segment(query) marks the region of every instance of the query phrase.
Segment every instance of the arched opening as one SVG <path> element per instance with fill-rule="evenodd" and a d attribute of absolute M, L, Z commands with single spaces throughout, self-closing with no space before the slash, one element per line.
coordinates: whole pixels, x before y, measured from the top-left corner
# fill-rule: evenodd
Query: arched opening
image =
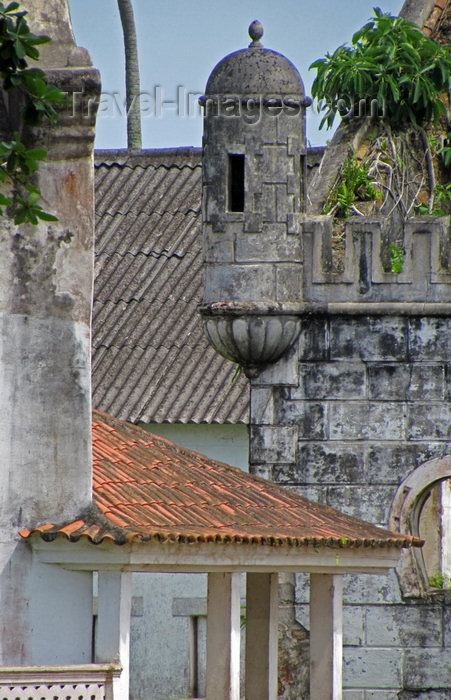
<path fill-rule="evenodd" d="M 434 459 L 423 464 L 412 472 L 400 485 L 393 501 L 390 519 L 390 528 L 396 531 L 414 534 L 425 540 L 424 548 L 416 551 L 403 551 L 397 571 L 403 595 L 408 597 L 422 595 L 445 589 L 451 589 L 451 455 Z"/>
<path fill-rule="evenodd" d="M 422 552 L 427 581 L 430 588 L 447 589 L 451 587 L 451 477 L 434 482 L 428 489 L 426 489 L 419 500 L 420 504 L 418 515 L 418 534 L 425 542 Z"/>

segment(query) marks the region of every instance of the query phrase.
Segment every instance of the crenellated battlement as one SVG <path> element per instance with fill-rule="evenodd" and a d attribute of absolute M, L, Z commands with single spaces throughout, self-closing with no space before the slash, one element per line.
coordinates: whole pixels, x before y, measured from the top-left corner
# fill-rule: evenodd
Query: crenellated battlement
<path fill-rule="evenodd" d="M 333 235 L 333 219 L 327 216 L 311 217 L 300 214 L 300 234 L 291 234 L 274 224 L 265 231 L 250 233 L 243 230 L 244 214 L 237 223 L 230 224 L 225 232 L 213 232 L 208 223 L 204 224 L 205 261 L 204 274 L 204 304 L 200 307 L 208 340 L 220 354 L 250 368 L 276 360 L 296 339 L 299 332 L 299 320 L 312 315 L 409 316 L 451 316 L 451 217 L 424 216 L 407 220 L 396 237 L 400 268 L 398 272 L 392 270 L 392 244 L 394 233 L 390 220 L 382 218 L 356 217 L 346 223 L 339 247 Z"/>
<path fill-rule="evenodd" d="M 410 219 L 404 224 L 401 248 L 402 272 L 392 272 L 390 243 L 393 239 L 389 221 L 383 218 L 355 217 L 346 222 L 343 236 L 344 248 L 338 252 L 334 250 L 331 217 L 322 216 L 313 218 L 305 217 L 301 227 L 304 247 L 304 302 L 336 303 L 341 302 L 397 303 L 401 302 L 446 303 L 450 301 L 451 267 L 451 226 L 450 217 L 423 216 Z"/>

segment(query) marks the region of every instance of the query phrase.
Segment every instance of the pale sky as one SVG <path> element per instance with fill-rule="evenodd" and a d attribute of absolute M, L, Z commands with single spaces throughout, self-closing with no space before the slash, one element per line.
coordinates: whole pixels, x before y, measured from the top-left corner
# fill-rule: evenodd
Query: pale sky
<path fill-rule="evenodd" d="M 201 146 L 202 123 L 197 106 L 197 93 L 202 94 L 209 74 L 219 60 L 229 53 L 247 46 L 250 40 L 247 33 L 248 26 L 252 20 L 259 19 L 264 27 L 263 45 L 286 55 L 297 67 L 303 77 L 308 95 L 314 73 L 307 68 L 315 60 L 351 39 L 352 34 L 370 18 L 376 5 L 396 15 L 402 7 L 403 0 L 261 0 L 189 0 L 133 0 L 140 52 L 141 90 L 148 94 L 143 103 L 143 147 Z M 126 148 L 126 123 L 123 106 L 124 97 L 123 40 L 116 0 L 70 0 L 73 25 L 78 44 L 89 49 L 95 65 L 100 69 L 104 94 L 97 124 L 96 148 Z M 323 145 L 331 136 L 331 131 L 317 131 L 318 119 L 309 108 L 307 112 L 307 137 L 312 145 Z"/>

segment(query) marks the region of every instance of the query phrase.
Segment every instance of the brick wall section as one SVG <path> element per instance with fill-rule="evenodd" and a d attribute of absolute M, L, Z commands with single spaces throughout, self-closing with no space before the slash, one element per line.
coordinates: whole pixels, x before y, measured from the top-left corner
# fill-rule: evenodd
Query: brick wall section
<path fill-rule="evenodd" d="M 451 453 L 451 415 L 449 378 L 451 371 L 451 319 L 446 317 L 368 316 L 330 316 L 304 318 L 298 345 L 276 365 L 264 370 L 251 384 L 251 469 L 306 496 L 377 524 L 387 526 L 392 500 L 401 480 L 426 460 Z M 451 697 L 451 598 L 418 599 L 402 600 L 396 575 L 393 571 L 389 576 L 349 576 L 345 584 L 344 695 L 345 700 L 385 700 L 420 697 L 435 700 Z M 308 588 L 306 576 L 299 576 L 297 583 L 297 618 L 308 628 Z"/>

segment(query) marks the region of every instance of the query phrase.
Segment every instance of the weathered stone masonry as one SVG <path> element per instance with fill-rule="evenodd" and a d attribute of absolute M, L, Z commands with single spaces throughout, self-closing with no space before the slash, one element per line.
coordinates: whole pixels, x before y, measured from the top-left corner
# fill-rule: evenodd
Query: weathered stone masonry
<path fill-rule="evenodd" d="M 31 523 L 70 521 L 92 503 L 90 323 L 92 297 L 94 230 L 93 154 L 95 109 L 86 117 L 89 99 L 98 97 L 101 81 L 86 51 L 76 47 L 70 25 L 68 2 L 64 0 L 27 0 L 23 4 L 34 32 L 55 35 L 56 41 L 42 47 L 40 65 L 50 82 L 70 94 L 79 94 L 80 111 L 73 113 L 60 105 L 57 123 L 43 122 L 28 128 L 24 137 L 28 145 L 46 148 L 48 155 L 36 176 L 44 208 L 58 217 L 58 222 L 14 225 L 7 217 L 0 222 L 0 503 L 0 662 L 3 666 L 84 663 L 90 661 L 92 614 L 90 607 L 92 582 L 89 573 L 81 572 L 72 575 L 62 569 L 51 571 L 39 562 L 19 535 L 19 529 Z M 17 129 L 21 126 L 14 118 L 15 105 L 11 105 L 10 118 Z"/>
<path fill-rule="evenodd" d="M 349 225 L 347 282 L 343 283 L 344 273 L 328 273 L 327 257 L 317 251 L 327 239 L 324 220 L 305 223 L 304 298 L 308 312 L 303 314 L 299 341 L 289 354 L 251 379 L 251 469 L 315 500 L 388 527 L 393 499 L 400 483 L 423 462 L 449 454 L 451 439 L 450 375 L 451 363 L 451 322 L 448 305 L 451 276 L 443 264 L 448 220 L 419 219 L 408 223 L 405 234 L 407 270 L 404 264 L 403 279 L 382 271 L 383 247 L 380 243 L 382 222 L 360 220 Z M 389 580 L 382 577 L 350 577 L 345 587 L 345 637 L 344 697 L 349 700 L 409 698 L 418 697 L 436 700 L 451 697 L 451 601 L 447 594 L 403 599 L 395 573 Z M 308 593 L 305 578 L 298 576 L 295 613 L 300 622 L 308 627 Z"/>

